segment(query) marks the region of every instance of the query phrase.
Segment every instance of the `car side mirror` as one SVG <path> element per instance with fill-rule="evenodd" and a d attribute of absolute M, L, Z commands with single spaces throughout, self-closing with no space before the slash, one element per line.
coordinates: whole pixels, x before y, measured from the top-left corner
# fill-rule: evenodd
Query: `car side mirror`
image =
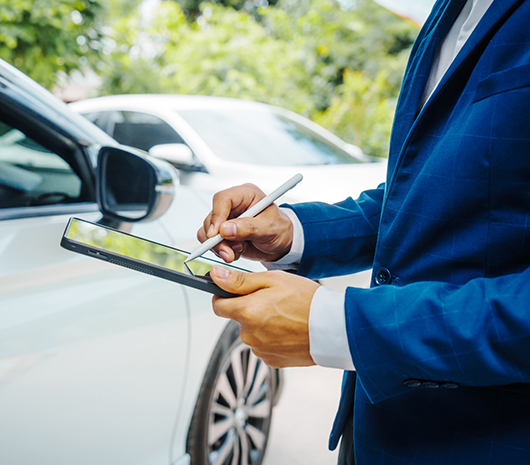
<path fill-rule="evenodd" d="M 172 144 L 161 144 L 153 146 L 149 151 L 149 155 L 159 159 L 164 160 L 172 164 L 178 168 L 192 170 L 196 171 L 198 167 L 196 159 L 194 158 L 192 150 L 185 144 L 177 143 Z"/>
<path fill-rule="evenodd" d="M 169 207 L 174 197 L 174 188 L 178 181 L 178 173 L 171 165 L 130 147 L 116 147 L 106 146 L 99 151 L 98 159 L 96 185 L 98 202 L 100 209 L 105 217 L 124 222 L 136 222 L 156 219 L 165 213 Z"/>

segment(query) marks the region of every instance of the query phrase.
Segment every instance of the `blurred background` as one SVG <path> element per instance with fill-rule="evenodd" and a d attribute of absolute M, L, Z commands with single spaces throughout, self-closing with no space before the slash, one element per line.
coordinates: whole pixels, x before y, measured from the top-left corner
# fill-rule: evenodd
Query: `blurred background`
<path fill-rule="evenodd" d="M 103 95 L 130 93 L 168 93 L 223 96 L 254 100 L 272 104 L 294 111 L 318 123 L 346 141 L 360 146 L 367 155 L 386 157 L 392 119 L 403 72 L 411 46 L 434 0 L 378 0 L 379 4 L 371 0 L 219 0 L 214 2 L 199 0 L 0 0 L 0 57 L 18 68 L 67 102 Z"/>

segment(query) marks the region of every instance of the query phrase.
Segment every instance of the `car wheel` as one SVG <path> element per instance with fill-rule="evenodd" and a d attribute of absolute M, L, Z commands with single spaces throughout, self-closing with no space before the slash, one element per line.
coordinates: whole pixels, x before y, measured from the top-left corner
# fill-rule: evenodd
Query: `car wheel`
<path fill-rule="evenodd" d="M 239 325 L 231 321 L 222 334 L 212 356 L 203 381 L 191 422 L 187 440 L 187 450 L 191 457 L 191 465 L 260 465 L 263 460 L 269 434 L 275 387 L 277 382 L 276 372 L 253 354 L 249 347 L 242 342 L 239 336 Z"/>

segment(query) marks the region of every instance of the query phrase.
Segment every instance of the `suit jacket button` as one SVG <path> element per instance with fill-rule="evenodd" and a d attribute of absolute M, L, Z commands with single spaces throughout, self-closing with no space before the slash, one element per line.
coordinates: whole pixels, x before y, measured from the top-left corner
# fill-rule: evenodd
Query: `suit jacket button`
<path fill-rule="evenodd" d="M 375 271 L 374 277 L 376 285 L 381 285 L 390 284 L 391 280 L 392 280 L 392 276 L 390 272 L 387 268 L 381 267 Z"/>
<path fill-rule="evenodd" d="M 425 381 L 421 383 L 423 387 L 432 388 L 439 388 L 440 386 L 440 384 L 436 382 L 432 381 Z"/>
<path fill-rule="evenodd" d="M 419 387 L 421 385 L 421 381 L 416 379 L 408 379 L 403 382 L 404 387 L 405 386 L 411 388 Z"/>

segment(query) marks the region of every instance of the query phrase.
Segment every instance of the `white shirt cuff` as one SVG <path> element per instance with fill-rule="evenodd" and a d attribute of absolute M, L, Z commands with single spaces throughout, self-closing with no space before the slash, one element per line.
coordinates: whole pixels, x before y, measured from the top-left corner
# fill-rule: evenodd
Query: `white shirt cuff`
<path fill-rule="evenodd" d="M 345 293 L 333 291 L 321 285 L 314 294 L 311 304 L 309 319 L 309 327 L 310 353 L 316 364 L 325 367 L 336 368 L 350 371 L 354 370 L 354 366 L 349 347 L 346 329 L 345 310 Z"/>
<path fill-rule="evenodd" d="M 305 244 L 303 228 L 301 223 L 294 211 L 288 208 L 280 208 L 282 212 L 288 216 L 293 225 L 293 239 L 290 251 L 282 258 L 274 262 L 263 262 L 263 265 L 268 269 L 295 269 L 300 262 Z"/>

